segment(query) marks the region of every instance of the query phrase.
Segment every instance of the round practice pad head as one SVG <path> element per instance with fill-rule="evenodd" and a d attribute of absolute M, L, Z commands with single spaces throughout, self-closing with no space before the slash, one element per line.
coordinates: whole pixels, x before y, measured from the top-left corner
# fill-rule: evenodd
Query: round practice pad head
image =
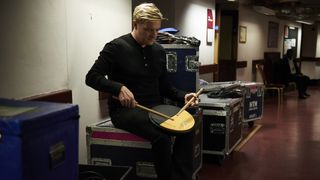
<path fill-rule="evenodd" d="M 166 118 L 155 114 L 150 112 L 149 113 L 149 117 L 152 123 L 161 128 L 167 131 L 175 133 L 182 133 L 187 132 L 191 130 L 194 124 L 194 120 L 192 115 L 191 115 L 186 111 L 182 111 L 177 117 L 177 114 L 180 110 L 180 108 L 175 106 L 169 105 L 159 105 L 152 108 L 152 109 L 168 116 L 172 118 L 170 119 Z"/>

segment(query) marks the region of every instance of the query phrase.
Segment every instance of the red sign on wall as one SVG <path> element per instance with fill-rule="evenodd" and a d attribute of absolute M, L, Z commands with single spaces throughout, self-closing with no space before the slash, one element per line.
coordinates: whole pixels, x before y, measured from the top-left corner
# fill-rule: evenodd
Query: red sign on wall
<path fill-rule="evenodd" d="M 213 16 L 212 9 L 207 9 L 207 44 L 211 44 L 213 41 L 213 37 L 214 39 L 213 35 L 214 31 L 213 32 L 214 24 L 214 20 Z"/>
<path fill-rule="evenodd" d="M 213 21 L 213 18 L 212 9 L 207 9 L 207 28 L 209 29 L 213 29 L 213 23 L 214 25 Z"/>

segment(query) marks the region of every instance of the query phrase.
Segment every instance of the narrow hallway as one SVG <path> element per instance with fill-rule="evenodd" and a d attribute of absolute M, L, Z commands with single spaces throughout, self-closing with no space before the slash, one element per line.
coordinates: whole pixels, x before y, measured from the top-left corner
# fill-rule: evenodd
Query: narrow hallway
<path fill-rule="evenodd" d="M 320 87 L 319 85 L 310 87 L 309 93 L 312 96 L 303 100 L 298 99 L 296 92 L 289 92 L 285 94 L 283 105 L 278 106 L 276 98 L 266 98 L 264 104 L 264 110 L 262 118 L 256 121 L 254 126 L 261 126 L 259 130 L 239 149 L 232 152 L 221 164 L 204 161 L 202 169 L 200 170 L 199 177 L 200 180 L 288 180 L 319 180 L 320 178 L 320 121 L 320 110 L 319 106 L 320 96 Z M 248 127 L 244 127 L 243 131 L 246 132 Z"/>

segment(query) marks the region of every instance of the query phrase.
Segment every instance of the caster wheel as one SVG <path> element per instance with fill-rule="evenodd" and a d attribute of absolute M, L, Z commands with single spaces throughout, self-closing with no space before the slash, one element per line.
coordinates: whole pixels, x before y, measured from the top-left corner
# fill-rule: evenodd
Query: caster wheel
<path fill-rule="evenodd" d="M 222 156 L 218 156 L 217 159 L 218 166 L 219 164 L 220 166 L 223 165 L 225 158 L 225 157 L 223 154 Z"/>
<path fill-rule="evenodd" d="M 248 124 L 248 125 L 250 128 L 253 127 L 254 123 L 253 121 L 249 121 Z"/>

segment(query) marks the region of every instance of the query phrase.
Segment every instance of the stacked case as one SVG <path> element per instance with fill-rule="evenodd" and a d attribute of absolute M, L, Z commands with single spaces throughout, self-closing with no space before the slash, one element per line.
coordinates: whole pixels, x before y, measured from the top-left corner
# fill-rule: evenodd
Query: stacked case
<path fill-rule="evenodd" d="M 87 141 L 88 163 L 90 164 L 101 165 L 130 166 L 132 167 L 130 179 L 155 179 L 156 175 L 153 164 L 154 160 L 152 155 L 150 142 L 142 138 L 123 130 L 114 127 L 109 119 L 104 121 L 87 126 L 86 130 L 87 134 Z M 202 166 L 202 132 L 201 111 L 198 111 L 195 116 L 196 123 L 194 132 L 195 134 L 193 142 L 194 146 L 193 150 L 194 168 L 194 179 Z"/>
<path fill-rule="evenodd" d="M 227 81 L 225 82 L 213 82 L 203 86 L 204 90 L 207 92 L 221 90 L 228 91 L 232 91 L 233 89 L 237 89 L 242 91 L 243 97 L 243 122 L 249 122 L 249 125 L 253 125 L 253 121 L 261 119 L 263 114 L 264 94 L 263 84 L 258 82 L 236 81 Z"/>
<path fill-rule="evenodd" d="M 168 76 L 168 78 L 175 87 L 188 92 L 196 92 L 199 88 L 199 67 L 200 65 L 198 53 L 199 53 L 198 48 L 190 45 L 184 44 L 162 44 L 166 51 L 166 61 Z"/>
<path fill-rule="evenodd" d="M 87 134 L 87 152 L 88 164 L 96 165 L 117 166 L 129 166 L 133 167 L 131 175 L 131 179 L 151 179 L 156 178 L 153 162 L 154 161 L 151 153 L 151 143 L 144 139 L 128 132 L 114 127 L 110 119 L 104 121 L 87 126 L 86 130 Z"/>
<path fill-rule="evenodd" d="M 256 120 L 261 119 L 263 114 L 264 94 L 263 84 L 258 82 L 241 82 L 240 84 L 244 91 L 244 116 L 243 121 L 246 122 L 250 122 Z"/>
<path fill-rule="evenodd" d="M 132 168 L 133 167 L 121 166 L 113 166 L 93 165 L 88 165 L 80 164 L 79 167 L 79 180 L 125 180 L 130 180 L 128 176 Z"/>
<path fill-rule="evenodd" d="M 232 151 L 241 140 L 242 138 L 242 116 L 242 98 L 226 98 L 224 99 L 208 98 L 206 94 L 201 94 L 199 98 L 200 98 L 200 106 L 203 110 L 203 153 L 209 155 L 219 155 L 224 158 L 224 157 L 232 152 Z"/>

